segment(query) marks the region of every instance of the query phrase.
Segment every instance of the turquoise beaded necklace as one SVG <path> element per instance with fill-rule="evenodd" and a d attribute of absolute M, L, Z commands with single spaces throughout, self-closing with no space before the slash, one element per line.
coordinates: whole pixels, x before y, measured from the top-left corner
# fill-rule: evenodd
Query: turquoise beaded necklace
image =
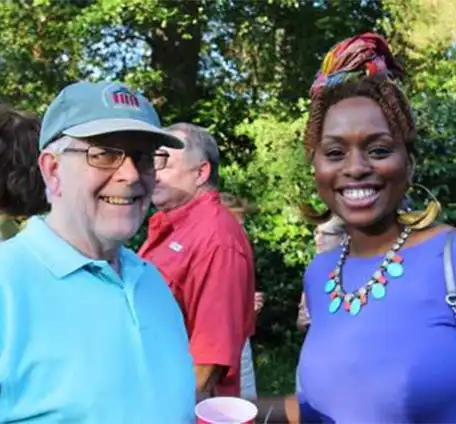
<path fill-rule="evenodd" d="M 403 258 L 397 253 L 403 245 L 411 232 L 410 228 L 406 226 L 403 230 L 394 244 L 385 256 L 378 270 L 376 270 L 369 281 L 354 292 L 348 293 L 344 290 L 342 282 L 342 270 L 349 252 L 351 237 L 347 236 L 342 245 L 342 250 L 335 270 L 330 273 L 329 278 L 324 287 L 324 291 L 330 296 L 329 313 L 335 313 L 340 309 L 343 303 L 345 311 L 353 315 L 357 315 L 366 304 L 370 293 L 376 299 L 382 299 L 386 294 L 386 286 L 388 282 L 388 277 L 398 278 L 404 274 Z"/>

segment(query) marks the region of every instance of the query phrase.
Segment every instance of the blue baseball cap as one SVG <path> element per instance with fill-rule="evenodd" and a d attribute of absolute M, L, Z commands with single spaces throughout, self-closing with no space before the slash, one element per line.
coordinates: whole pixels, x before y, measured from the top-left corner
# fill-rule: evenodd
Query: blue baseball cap
<path fill-rule="evenodd" d="M 42 121 L 39 142 L 39 147 L 42 151 L 48 144 L 65 135 L 76 138 L 84 138 L 121 131 L 137 131 L 155 134 L 154 140 L 161 145 L 173 148 L 184 148 L 181 140 L 162 129 L 159 118 L 152 104 L 143 96 L 134 92 L 125 85 L 117 82 L 102 81 L 97 83 L 87 82 L 80 82 L 72 84 L 62 90 L 48 108 Z"/>

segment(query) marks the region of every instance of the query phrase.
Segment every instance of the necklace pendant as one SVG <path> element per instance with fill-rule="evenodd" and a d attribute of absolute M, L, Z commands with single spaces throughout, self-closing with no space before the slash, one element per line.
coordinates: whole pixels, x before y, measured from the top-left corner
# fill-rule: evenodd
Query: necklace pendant
<path fill-rule="evenodd" d="M 395 278 L 401 277 L 402 276 L 404 272 L 404 268 L 402 264 L 398 262 L 392 262 L 389 264 L 388 265 L 386 270 L 389 275 Z"/>
<path fill-rule="evenodd" d="M 363 305 L 360 298 L 358 297 L 356 297 L 351 301 L 349 310 L 350 314 L 354 316 L 358 314 L 360 312 Z"/>
<path fill-rule="evenodd" d="M 341 297 L 338 296 L 333 298 L 329 305 L 329 312 L 333 314 L 337 312 L 339 309 L 342 303 L 342 301 Z"/>
<path fill-rule="evenodd" d="M 331 279 L 327 281 L 324 287 L 325 294 L 326 293 L 330 293 L 334 291 L 336 287 L 336 283 L 334 279 L 332 277 Z"/>
<path fill-rule="evenodd" d="M 382 299 L 386 294 L 386 288 L 384 284 L 380 283 L 376 283 L 372 285 L 371 291 L 374 298 L 378 299 Z"/>

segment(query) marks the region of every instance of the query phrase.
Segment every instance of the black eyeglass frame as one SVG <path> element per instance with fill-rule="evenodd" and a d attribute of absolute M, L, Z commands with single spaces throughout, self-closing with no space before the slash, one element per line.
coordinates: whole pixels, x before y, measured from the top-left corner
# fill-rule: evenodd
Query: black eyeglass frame
<path fill-rule="evenodd" d="M 314 232 L 314 236 L 318 235 L 327 236 L 340 237 L 345 235 L 346 233 L 346 232 L 342 230 L 338 231 L 329 231 L 317 229 L 315 229 Z"/>
<path fill-rule="evenodd" d="M 128 156 L 132 158 L 134 164 L 138 168 L 138 164 L 134 157 L 123 149 L 113 147 L 103 146 L 92 144 L 86 148 L 82 148 L 68 147 L 62 150 L 62 153 L 85 153 L 86 159 L 87 164 L 92 167 L 99 169 L 107 169 L 116 170 L 120 168 Z M 94 165 L 91 161 L 91 156 L 98 155 L 104 151 L 106 152 L 110 152 L 122 154 L 119 157 L 119 163 L 115 165 L 107 166 L 102 166 Z M 153 169 L 156 171 L 164 169 L 167 165 L 167 162 L 170 156 L 168 152 L 162 151 L 154 151 L 150 157 L 153 157 L 152 166 L 146 169 L 137 169 L 141 172 L 146 172 L 149 170 Z M 167 158 L 163 161 L 163 165 L 157 168 L 156 166 L 155 159 L 157 157 Z M 97 153 L 90 153 L 91 149 L 95 149 L 102 150 Z M 144 152 L 138 152 L 140 153 L 147 154 Z"/>

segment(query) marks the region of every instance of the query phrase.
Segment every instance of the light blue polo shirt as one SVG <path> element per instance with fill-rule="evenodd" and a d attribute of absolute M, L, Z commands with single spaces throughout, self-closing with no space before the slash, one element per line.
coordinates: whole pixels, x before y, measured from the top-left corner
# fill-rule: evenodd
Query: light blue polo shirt
<path fill-rule="evenodd" d="M 40 217 L 34 217 L 20 234 L 0 245 L 0 422 L 107 424 L 175 424 L 192 422 L 195 398 L 195 385 L 192 362 L 181 312 L 172 295 L 156 268 L 140 259 L 130 250 L 123 248 L 120 255 L 121 279 L 106 261 L 90 259 L 82 255 L 52 231 Z"/>

